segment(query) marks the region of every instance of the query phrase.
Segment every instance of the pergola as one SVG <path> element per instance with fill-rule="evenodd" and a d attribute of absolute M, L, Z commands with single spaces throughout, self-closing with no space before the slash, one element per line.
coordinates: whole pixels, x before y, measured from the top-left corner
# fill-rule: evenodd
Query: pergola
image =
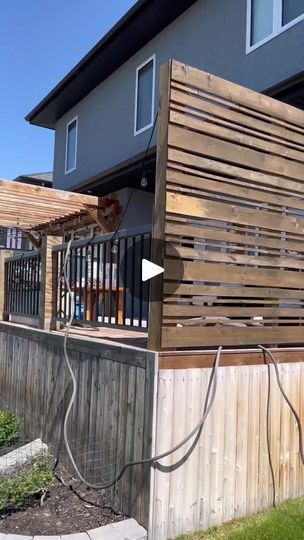
<path fill-rule="evenodd" d="M 100 228 L 102 232 L 107 233 L 114 229 L 115 220 L 120 210 L 118 201 L 108 198 L 104 198 L 70 192 L 4 180 L 0 180 L 0 226 L 8 228 L 12 227 L 20 229 L 26 233 L 35 246 L 39 248 L 39 240 L 35 237 L 35 232 L 47 235 L 61 235 L 69 230 L 86 226 L 96 223 Z"/>

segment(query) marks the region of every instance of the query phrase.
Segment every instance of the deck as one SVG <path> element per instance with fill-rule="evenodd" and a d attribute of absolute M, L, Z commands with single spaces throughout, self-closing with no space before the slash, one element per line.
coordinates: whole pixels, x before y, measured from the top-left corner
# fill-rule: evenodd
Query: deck
<path fill-rule="evenodd" d="M 113 341 L 113 342 L 138 348 L 147 349 L 148 341 L 148 332 L 138 330 L 108 327 L 97 327 L 85 325 L 81 326 L 75 326 L 70 329 L 70 336 L 86 339 Z M 65 333 L 65 328 L 61 328 L 60 333 Z"/>

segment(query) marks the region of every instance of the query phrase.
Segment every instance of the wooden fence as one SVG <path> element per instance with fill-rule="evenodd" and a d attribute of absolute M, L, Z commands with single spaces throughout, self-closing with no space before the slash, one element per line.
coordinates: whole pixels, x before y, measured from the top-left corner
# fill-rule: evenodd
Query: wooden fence
<path fill-rule="evenodd" d="M 152 494 L 150 538 L 154 540 L 168 540 L 190 531 L 201 530 L 252 514 L 272 505 L 273 490 L 268 459 L 266 435 L 267 377 L 267 366 L 244 366 L 240 367 L 223 367 L 219 369 L 217 395 L 212 409 L 196 446 L 193 439 L 173 455 L 165 458 L 155 470 Z M 160 453 L 180 442 L 201 419 L 211 369 L 165 370 L 159 372 L 157 411 L 157 425 L 154 444 L 156 453 Z M 304 468 L 299 456 L 298 431 L 295 421 L 278 388 L 274 372 L 271 366 L 271 396 L 270 443 L 278 502 L 304 494 Z M 302 390 L 304 383 L 304 363 L 292 363 L 279 366 L 284 387 L 304 423 L 304 396 Z"/>
<path fill-rule="evenodd" d="M 151 452 L 154 372 L 154 354 L 147 351 L 96 341 L 70 338 L 68 344 L 68 350 L 78 383 L 78 390 L 68 429 L 69 440 L 78 466 L 81 472 L 88 481 L 98 483 L 110 482 L 116 473 L 129 461 L 150 457 Z M 63 420 L 71 392 L 71 379 L 63 361 L 63 336 L 33 329 L 28 329 L 7 323 L 0 323 L 0 407 L 6 406 L 24 419 L 26 436 L 33 438 L 41 437 L 50 446 L 58 460 L 72 471 L 63 443 Z M 117 508 L 128 515 L 133 516 L 147 527 L 148 521 L 150 478 L 150 467 L 137 466 L 129 469 L 116 486 L 115 495 L 110 492 Z"/>
<path fill-rule="evenodd" d="M 155 350 L 175 348 L 206 347 L 221 345 L 278 344 L 303 342 L 304 201 L 304 112 L 275 100 L 180 63 L 173 61 L 162 68 L 161 81 L 161 101 L 159 123 L 154 237 L 168 241 L 166 250 L 155 250 L 154 261 L 165 266 L 165 274 L 154 281 L 153 287 L 163 289 L 164 299 L 151 307 L 149 347 Z M 178 282 L 178 270 L 172 245 L 184 262 L 184 274 L 182 282 Z"/>

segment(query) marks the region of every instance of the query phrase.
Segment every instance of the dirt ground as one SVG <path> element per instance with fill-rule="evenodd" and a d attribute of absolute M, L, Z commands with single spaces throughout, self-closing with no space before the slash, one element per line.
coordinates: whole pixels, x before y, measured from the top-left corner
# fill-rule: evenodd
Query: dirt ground
<path fill-rule="evenodd" d="M 124 515 L 114 512 L 111 508 L 111 502 L 102 493 L 90 490 L 79 481 L 74 479 L 63 468 L 59 468 L 55 471 L 57 477 L 53 487 L 49 491 L 41 505 L 41 498 L 37 499 L 30 507 L 5 515 L 0 513 L 0 533 L 26 535 L 59 535 L 82 532 L 111 523 L 125 519 Z M 59 480 L 61 478 L 64 483 Z"/>

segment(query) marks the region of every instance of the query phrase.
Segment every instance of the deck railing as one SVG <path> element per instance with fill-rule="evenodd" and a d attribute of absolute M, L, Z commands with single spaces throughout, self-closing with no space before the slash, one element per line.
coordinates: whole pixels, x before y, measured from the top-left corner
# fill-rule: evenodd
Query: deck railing
<path fill-rule="evenodd" d="M 113 233 L 72 242 L 67 258 L 68 244 L 58 245 L 53 248 L 53 258 L 57 285 L 56 286 L 57 320 L 66 321 L 71 317 L 71 300 L 64 274 L 64 265 L 66 260 L 67 277 L 75 300 L 75 321 L 81 321 L 94 325 L 117 325 L 143 328 L 147 327 L 148 317 L 148 304 L 149 284 L 141 281 L 139 261 L 143 258 L 149 258 L 151 249 L 151 227 L 143 227 L 121 232 L 113 237 Z"/>
<path fill-rule="evenodd" d="M 31 317 L 37 317 L 39 313 L 41 274 L 41 257 L 39 252 L 30 252 L 11 257 L 6 259 L 4 268 L 5 284 L 4 311 L 5 315 L 15 315 Z"/>

